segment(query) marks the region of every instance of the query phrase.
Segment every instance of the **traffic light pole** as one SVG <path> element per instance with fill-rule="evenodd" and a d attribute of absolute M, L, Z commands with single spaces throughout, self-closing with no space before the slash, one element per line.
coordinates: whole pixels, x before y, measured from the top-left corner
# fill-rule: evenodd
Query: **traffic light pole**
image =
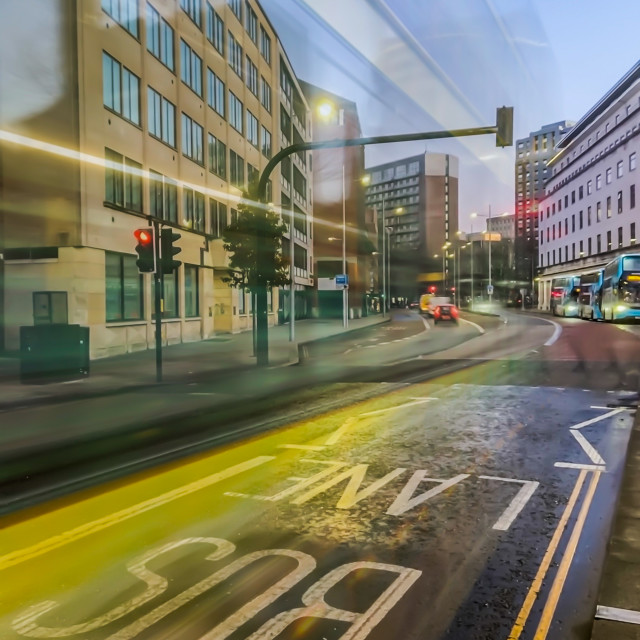
<path fill-rule="evenodd" d="M 496 125 L 491 126 L 442 131 L 348 139 L 338 139 L 323 141 L 297 143 L 282 149 L 270 159 L 260 176 L 257 195 L 259 202 L 265 205 L 265 216 L 267 201 L 266 195 L 269 176 L 275 167 L 285 158 L 297 152 L 320 149 L 349 147 L 400 142 L 405 142 L 492 134 L 496 134 L 496 146 L 511 146 L 513 129 L 513 107 L 503 107 L 496 110 Z M 265 270 L 265 242 L 259 230 L 256 236 L 256 254 L 258 283 L 257 300 L 257 320 L 256 328 L 257 366 L 268 366 L 268 328 L 267 305 L 267 288 L 262 276 Z"/>
<path fill-rule="evenodd" d="M 162 306 L 163 284 L 163 272 L 161 264 L 160 247 L 160 225 L 158 221 L 153 221 L 155 244 L 156 269 L 154 273 L 155 319 L 155 337 L 156 359 L 156 381 L 161 383 L 163 374 L 162 367 Z"/>

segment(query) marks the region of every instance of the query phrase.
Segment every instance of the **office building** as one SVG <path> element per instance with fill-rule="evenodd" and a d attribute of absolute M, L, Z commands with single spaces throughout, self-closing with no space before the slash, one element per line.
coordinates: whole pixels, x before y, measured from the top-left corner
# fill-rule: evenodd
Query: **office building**
<path fill-rule="evenodd" d="M 339 274 L 346 273 L 348 277 L 348 293 L 346 297 L 350 317 L 360 317 L 366 307 L 365 297 L 367 292 L 367 267 L 370 261 L 369 257 L 376 248 L 377 240 L 368 238 L 366 229 L 363 180 L 365 176 L 364 157 L 364 147 L 355 146 L 321 149 L 312 151 L 313 163 L 314 222 L 313 229 L 315 272 L 318 283 L 316 306 L 318 316 L 342 317 L 342 291 L 330 289 L 331 279 Z M 360 138 L 362 134 L 356 103 L 318 87 L 301 81 L 301 87 L 312 109 L 313 119 L 312 137 L 314 141 Z M 347 269 L 343 270 L 343 258 Z"/>
<path fill-rule="evenodd" d="M 378 227 L 381 234 L 388 230 L 391 250 L 391 296 L 414 298 L 416 293 L 416 280 L 419 273 L 433 269 L 434 255 L 442 253 L 442 247 L 447 242 L 453 242 L 458 230 L 458 158 L 449 154 L 433 153 L 424 153 L 419 155 L 367 168 L 370 181 L 366 188 L 366 206 L 375 208 L 378 213 Z M 445 273 L 449 270 L 448 260 L 445 264 Z"/>
<path fill-rule="evenodd" d="M 537 237 L 538 219 L 537 214 L 539 202 L 543 199 L 545 182 L 550 178 L 551 173 L 547 166 L 548 161 L 553 157 L 555 146 L 570 129 L 574 123 L 565 120 L 542 126 L 540 130 L 532 132 L 526 137 L 516 141 L 515 181 L 515 243 L 516 277 L 522 285 L 530 286 L 534 279 L 537 266 Z"/>
<path fill-rule="evenodd" d="M 637 160 L 640 153 L 640 61 L 608 91 L 573 127 L 559 142 L 555 155 L 548 163 L 550 177 L 546 184 L 544 199 L 539 203 L 539 307 L 548 309 L 553 278 L 575 275 L 599 268 L 617 255 L 635 249 L 640 221 L 640 210 L 636 201 L 640 173 L 637 167 Z"/>
<path fill-rule="evenodd" d="M 28 9 L 10 14 L 16 22 L 4 31 L 15 35 L 16 69 L 3 65 L 3 73 L 15 76 L 0 82 L 2 128 L 10 137 L 1 148 L 3 204 L 0 219 L 3 303 L 1 332 L 8 350 L 18 349 L 20 325 L 57 321 L 89 326 L 92 358 L 152 347 L 154 343 L 152 277 L 137 273 L 133 230 L 149 225 L 150 216 L 181 233 L 181 267 L 164 281 L 163 343 L 203 340 L 219 332 L 235 332 L 251 327 L 250 295 L 225 283 L 229 265 L 221 236 L 228 223 L 236 218 L 240 195 L 282 145 L 311 136 L 308 109 L 274 29 L 257 1 L 153 0 L 28 0 Z M 307 217 L 311 209 L 310 170 L 304 163 L 272 172 L 269 197 L 277 209 L 294 207 L 301 212 L 300 234 L 295 241 L 295 286 L 309 287 L 310 244 Z M 35 12 L 40 17 L 37 43 L 18 37 Z M 27 105 L 17 112 L 13 103 L 22 96 L 5 88 L 17 78 Z M 275 290 L 269 295 L 269 322 L 277 322 L 278 296 Z"/>

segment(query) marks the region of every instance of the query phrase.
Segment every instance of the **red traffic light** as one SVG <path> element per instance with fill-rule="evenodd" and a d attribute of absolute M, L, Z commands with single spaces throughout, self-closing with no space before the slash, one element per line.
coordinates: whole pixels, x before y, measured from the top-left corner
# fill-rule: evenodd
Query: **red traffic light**
<path fill-rule="evenodd" d="M 152 244 L 153 240 L 153 235 L 151 231 L 147 229 L 138 229 L 134 231 L 134 235 L 139 244 L 144 245 L 148 245 Z"/>

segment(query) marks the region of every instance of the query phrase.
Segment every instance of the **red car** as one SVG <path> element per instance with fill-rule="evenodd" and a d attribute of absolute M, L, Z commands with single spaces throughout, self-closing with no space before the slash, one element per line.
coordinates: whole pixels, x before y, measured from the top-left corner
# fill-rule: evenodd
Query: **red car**
<path fill-rule="evenodd" d="M 459 312 L 456 306 L 452 304 L 442 304 L 435 307 L 433 314 L 434 324 L 438 324 L 438 322 L 443 321 L 451 321 L 457 324 L 458 322 Z"/>

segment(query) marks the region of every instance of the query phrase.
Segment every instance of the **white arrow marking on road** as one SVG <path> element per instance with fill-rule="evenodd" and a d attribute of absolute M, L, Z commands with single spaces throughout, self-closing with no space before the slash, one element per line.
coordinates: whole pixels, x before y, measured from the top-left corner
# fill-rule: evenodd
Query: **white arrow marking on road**
<path fill-rule="evenodd" d="M 493 529 L 504 531 L 508 530 L 512 523 L 522 510 L 535 491 L 539 487 L 539 482 L 535 481 L 527 481 L 489 476 L 478 476 L 482 479 L 493 480 L 515 483 L 520 483 L 524 485 L 513 499 L 508 507 L 493 526 Z"/>
<path fill-rule="evenodd" d="M 574 429 L 570 429 L 570 432 L 578 442 L 581 446 L 585 452 L 594 464 L 602 465 L 606 464 L 604 460 L 597 451 L 588 441 L 582 433 Z"/>
<path fill-rule="evenodd" d="M 469 477 L 469 474 L 460 474 L 448 480 L 435 479 L 426 477 L 427 470 L 417 470 L 412 476 L 390 507 L 387 509 L 386 514 L 398 516 L 421 504 L 427 500 L 435 496 L 456 484 Z M 440 485 L 415 497 L 411 497 L 422 481 L 427 481 L 440 483 Z"/>
<path fill-rule="evenodd" d="M 570 429 L 580 429 L 584 427 L 603 420 L 613 416 L 617 414 L 627 410 L 627 408 L 623 407 L 621 408 L 616 408 L 606 413 L 591 419 L 582 422 L 577 424 L 570 427 Z"/>
<path fill-rule="evenodd" d="M 556 462 L 553 466 L 560 468 L 568 468 L 585 470 L 590 471 L 606 471 L 606 465 L 587 464 L 566 462 Z"/>

